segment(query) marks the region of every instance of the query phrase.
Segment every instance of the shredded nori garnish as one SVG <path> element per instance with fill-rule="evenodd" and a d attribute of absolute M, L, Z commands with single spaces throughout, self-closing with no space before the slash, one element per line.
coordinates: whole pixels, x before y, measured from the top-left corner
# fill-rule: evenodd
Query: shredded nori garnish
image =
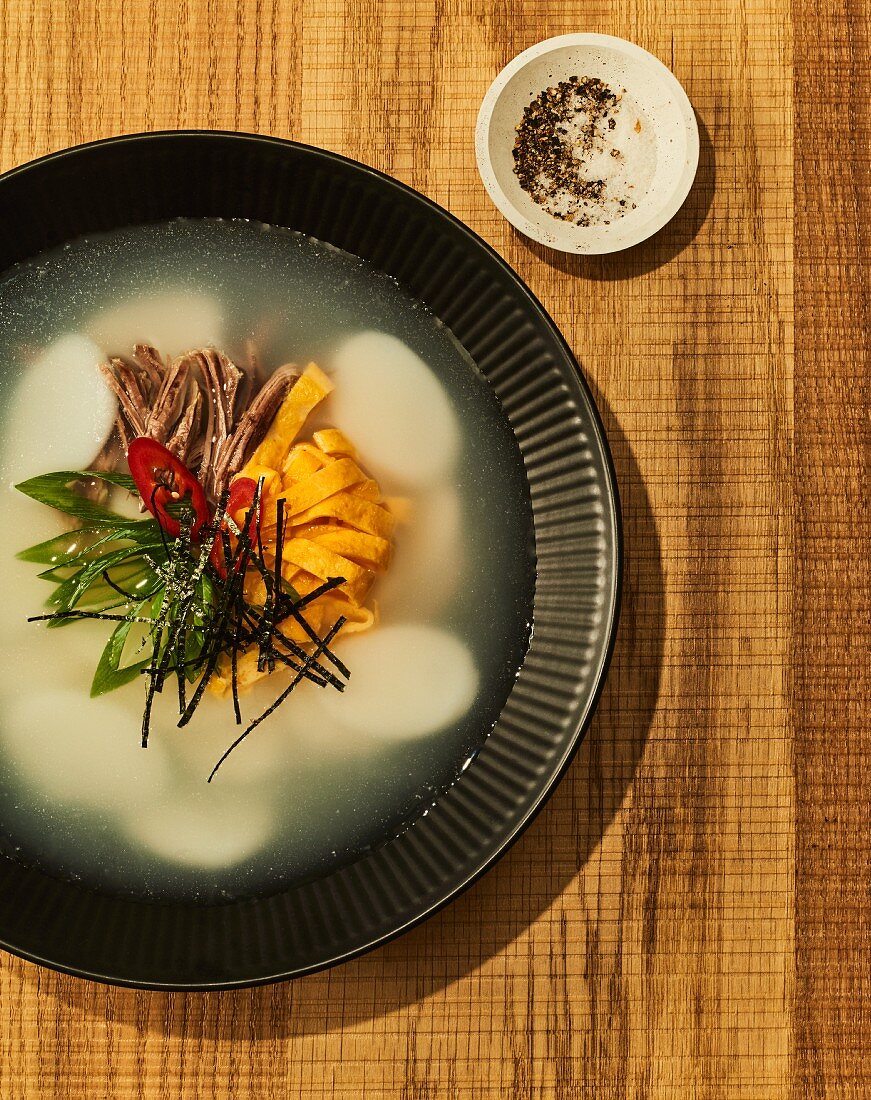
<path fill-rule="evenodd" d="M 326 653 L 329 644 L 347 620 L 341 615 L 322 640 L 320 640 L 313 653 L 306 659 L 306 663 L 299 671 L 288 686 L 268 708 L 245 729 L 225 751 L 215 765 L 207 780 L 210 783 L 225 760 L 250 734 L 259 725 L 268 717 L 287 699 L 294 689 L 303 678 L 306 669 L 311 661 L 315 660 L 321 653 Z"/>
<path fill-rule="evenodd" d="M 260 528 L 261 477 L 241 529 L 226 513 L 229 492 L 224 491 L 210 523 L 203 527 L 196 541 L 192 533 L 194 514 L 188 506 L 178 509 L 180 534 L 171 540 L 158 524 L 160 543 L 139 556 L 160 582 L 144 596 L 123 589 L 104 568 L 100 578 L 125 601 L 112 607 L 141 607 L 141 602 L 161 596 L 156 616 L 108 613 L 109 609 L 87 610 L 74 607 L 32 617 L 27 621 L 81 619 L 147 624 L 152 656 L 140 671 L 147 680 L 140 741 L 147 748 L 155 696 L 163 691 L 168 675 L 177 678 L 179 728 L 189 724 L 223 655 L 229 656 L 232 700 L 236 723 L 242 725 L 238 683 L 238 656 L 255 644 L 258 650 L 257 670 L 272 672 L 280 666 L 294 675 L 290 683 L 224 752 L 210 774 L 209 783 L 230 753 L 285 701 L 304 678 L 321 687 L 343 691 L 350 672 L 329 647 L 346 620 L 341 615 L 322 638 L 302 614 L 316 599 L 346 582 L 341 576 L 330 578 L 303 597 L 284 581 L 281 570 L 286 523 L 283 498 L 277 501 L 277 532 L 273 567 L 266 564 Z M 247 602 L 244 585 L 250 568 L 261 577 L 267 594 L 262 607 Z M 311 643 L 311 653 L 295 642 L 280 628 L 291 619 L 300 625 Z M 226 576 L 214 563 L 212 551 L 217 546 L 223 554 Z M 186 679 L 197 682 L 189 699 L 186 690 Z M 204 581 L 208 582 L 209 598 L 205 597 Z M 229 531 L 236 537 L 232 547 Z"/>
<path fill-rule="evenodd" d="M 104 569 L 100 575 L 107 585 L 123 597 L 128 603 L 147 598 L 145 596 L 139 597 L 132 593 L 126 591 L 113 581 L 109 573 L 108 569 Z"/>

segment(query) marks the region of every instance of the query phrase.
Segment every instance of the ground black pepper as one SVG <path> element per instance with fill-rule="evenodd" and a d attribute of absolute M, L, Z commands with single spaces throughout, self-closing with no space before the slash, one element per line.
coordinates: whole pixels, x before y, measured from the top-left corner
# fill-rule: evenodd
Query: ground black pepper
<path fill-rule="evenodd" d="M 584 158 L 602 150 L 604 132 L 616 129 L 614 116 L 621 97 L 598 78 L 573 76 L 541 92 L 525 109 L 517 130 L 513 152 L 515 173 L 523 189 L 554 216 L 585 227 L 599 221 L 606 210 L 606 180 L 590 178 L 584 174 Z M 609 149 L 610 155 L 616 159 L 622 157 L 618 149 Z"/>

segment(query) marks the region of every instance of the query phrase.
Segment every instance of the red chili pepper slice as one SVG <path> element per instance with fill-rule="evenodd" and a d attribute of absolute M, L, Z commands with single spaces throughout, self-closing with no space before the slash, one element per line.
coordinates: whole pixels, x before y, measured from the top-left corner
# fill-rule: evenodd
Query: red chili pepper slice
<path fill-rule="evenodd" d="M 245 517 L 253 505 L 258 484 L 252 479 L 242 477 L 232 482 L 226 508 L 226 513 L 240 529 L 245 521 Z M 222 536 L 219 534 L 214 543 L 211 554 L 211 562 L 222 578 L 227 578 L 227 569 Z M 252 513 L 248 526 L 249 537 L 254 538 L 256 531 L 256 516 Z M 224 524 L 222 529 L 227 530 L 228 526 Z"/>
<path fill-rule="evenodd" d="M 172 537 L 177 537 L 181 531 L 180 519 L 168 510 L 171 506 L 188 499 L 193 512 L 191 535 L 192 541 L 197 541 L 202 528 L 209 520 L 209 509 L 203 488 L 192 472 L 162 444 L 148 437 L 138 437 L 130 443 L 127 454 L 129 469 L 144 504 L 157 519 L 163 529 Z"/>
<path fill-rule="evenodd" d="M 253 504 L 257 489 L 257 484 L 252 478 L 241 477 L 236 479 L 231 483 L 226 513 L 240 528 Z M 252 513 L 249 523 L 249 536 L 253 538 L 256 530 L 256 517 Z"/>

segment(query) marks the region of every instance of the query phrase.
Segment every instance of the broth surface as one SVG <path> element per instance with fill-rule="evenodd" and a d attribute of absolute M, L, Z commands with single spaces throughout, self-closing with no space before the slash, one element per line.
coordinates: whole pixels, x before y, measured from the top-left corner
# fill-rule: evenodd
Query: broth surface
<path fill-rule="evenodd" d="M 0 542 L 5 556 L 0 574 L 0 828 L 6 848 L 49 871 L 105 889 L 149 897 L 228 898 L 276 890 L 292 879 L 310 877 L 388 837 L 426 809 L 476 752 L 501 710 L 526 649 L 534 588 L 533 532 L 527 485 L 518 448 L 493 391 L 445 326 L 390 279 L 356 258 L 299 234 L 250 222 L 174 221 L 82 239 L 12 270 L 0 282 Z M 396 532 L 394 564 L 374 589 L 382 621 L 367 634 L 340 640 L 336 650 L 351 669 L 351 685 L 343 697 L 306 683 L 233 754 L 210 785 L 205 782 L 213 764 L 238 733 L 228 701 L 207 697 L 190 727 L 177 729 L 171 689 L 158 701 L 148 750 L 138 747 L 144 688 L 137 682 L 96 700 L 89 697 L 91 678 L 108 634 L 108 623 L 80 622 L 51 631 L 25 620 L 41 610 L 51 587 L 37 577 L 41 566 L 15 560 L 14 553 L 63 530 L 61 516 L 14 491 L 14 484 L 39 473 L 84 466 L 95 456 L 115 411 L 95 364 L 101 357 L 130 354 L 135 342 L 149 342 L 166 356 L 210 344 L 241 360 L 252 340 L 264 370 L 314 360 L 335 380 L 336 390 L 300 435 L 329 423 L 345 431 L 386 496 L 406 498 L 410 517 Z M 258 715 L 287 683 L 274 675 L 242 698 L 244 720 Z"/>

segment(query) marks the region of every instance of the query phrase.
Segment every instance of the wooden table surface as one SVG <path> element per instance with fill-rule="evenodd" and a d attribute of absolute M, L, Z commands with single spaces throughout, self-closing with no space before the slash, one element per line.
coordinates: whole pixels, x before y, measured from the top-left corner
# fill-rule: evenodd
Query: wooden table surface
<path fill-rule="evenodd" d="M 871 920 L 869 683 L 868 320 L 869 63 L 867 2 L 830 0 L 794 19 L 788 0 L 415 0 L 181 0 L 4 0 L 0 5 L 0 168 L 75 143 L 124 132 L 181 127 L 231 128 L 293 137 L 365 160 L 422 190 L 471 225 L 517 269 L 562 327 L 601 403 L 623 493 L 627 562 L 623 618 L 610 679 L 589 738 L 546 811 L 504 861 L 461 900 L 406 937 L 339 970 L 271 988 L 223 994 L 171 995 L 105 989 L 4 956 L 0 962 L 0 1097 L 73 1097 L 598 1098 L 861 1098 L 871 1095 Z M 663 58 L 684 84 L 700 118 L 701 160 L 696 186 L 676 220 L 651 242 L 607 259 L 562 258 L 518 237 L 488 202 L 475 170 L 473 131 L 477 107 L 493 75 L 517 52 L 541 38 L 574 30 L 609 32 L 631 38 Z"/>

